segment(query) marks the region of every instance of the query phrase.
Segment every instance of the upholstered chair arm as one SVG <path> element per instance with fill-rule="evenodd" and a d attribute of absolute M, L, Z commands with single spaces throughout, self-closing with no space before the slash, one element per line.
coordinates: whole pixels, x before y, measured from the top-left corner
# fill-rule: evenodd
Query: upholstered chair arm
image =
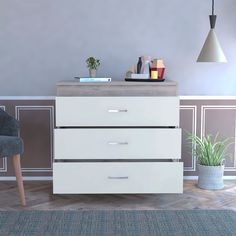
<path fill-rule="evenodd" d="M 0 110 L 0 135 L 13 136 L 18 136 L 19 126 L 19 122 L 14 118 L 7 113 L 1 109 Z"/>

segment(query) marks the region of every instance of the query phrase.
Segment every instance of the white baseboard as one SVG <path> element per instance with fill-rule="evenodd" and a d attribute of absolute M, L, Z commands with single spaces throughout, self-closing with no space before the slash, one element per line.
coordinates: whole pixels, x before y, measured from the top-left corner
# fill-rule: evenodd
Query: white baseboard
<path fill-rule="evenodd" d="M 184 180 L 197 180 L 198 178 L 198 176 L 184 176 Z M 236 180 L 236 176 L 224 176 L 223 179 L 226 180 Z"/>
<path fill-rule="evenodd" d="M 184 176 L 184 180 L 197 180 L 199 178 L 196 176 Z"/>
<path fill-rule="evenodd" d="M 50 176 L 26 176 L 22 178 L 24 179 L 22 180 L 27 181 L 52 181 L 52 177 Z M 0 181 L 16 181 L 16 178 L 13 176 L 9 176 L 5 177 L 1 176 L 0 179 Z"/>
<path fill-rule="evenodd" d="M 220 96 L 202 95 L 182 95 L 178 97 L 180 97 L 180 100 L 236 100 L 236 96 L 230 95 L 231 96 L 218 95 Z M 18 95 L 20 96 L 0 96 L 0 100 L 55 100 L 55 97 L 57 96 L 22 96 Z"/>
<path fill-rule="evenodd" d="M 55 96 L 0 96 L 0 100 L 55 100 Z"/>
<path fill-rule="evenodd" d="M 22 178 L 24 179 L 22 180 L 27 181 L 52 181 L 53 177 L 51 176 L 26 176 Z M 5 177 L 6 176 L 0 176 L 0 181 L 14 181 L 17 179 L 13 176 L 9 176 Z M 184 176 L 184 180 L 196 180 L 199 178 L 196 176 Z M 224 176 L 224 180 L 236 180 L 236 176 Z"/>

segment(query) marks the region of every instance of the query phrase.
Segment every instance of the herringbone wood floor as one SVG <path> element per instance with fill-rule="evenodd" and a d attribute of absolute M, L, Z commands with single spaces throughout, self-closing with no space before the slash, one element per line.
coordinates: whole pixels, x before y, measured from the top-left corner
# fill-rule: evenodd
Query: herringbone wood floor
<path fill-rule="evenodd" d="M 196 187 L 196 181 L 184 181 L 184 194 L 155 194 L 143 195 L 139 194 L 135 195 L 52 195 L 52 182 L 27 182 L 26 180 L 25 185 L 27 207 L 24 208 L 19 206 L 18 193 L 15 182 L 0 182 L 0 210 L 15 210 L 19 209 L 36 210 L 73 210 L 104 209 L 108 210 L 113 209 L 142 209 L 146 210 L 153 209 L 229 209 L 236 210 L 236 181 L 225 181 L 225 186 L 224 190 L 212 191 L 203 190 Z"/>

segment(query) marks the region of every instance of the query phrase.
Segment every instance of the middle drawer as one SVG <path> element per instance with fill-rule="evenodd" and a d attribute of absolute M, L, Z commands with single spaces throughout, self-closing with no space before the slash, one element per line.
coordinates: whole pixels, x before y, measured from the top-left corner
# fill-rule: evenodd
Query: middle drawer
<path fill-rule="evenodd" d="M 117 129 L 94 129 L 79 128 L 75 129 L 54 129 L 54 153 L 55 159 L 181 159 L 181 129 L 170 128 L 163 129 L 157 128 Z"/>

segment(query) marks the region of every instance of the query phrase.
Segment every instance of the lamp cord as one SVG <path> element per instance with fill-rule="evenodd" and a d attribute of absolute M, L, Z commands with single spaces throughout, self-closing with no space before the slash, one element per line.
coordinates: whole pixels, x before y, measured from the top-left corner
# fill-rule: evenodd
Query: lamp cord
<path fill-rule="evenodd" d="M 214 0 L 212 0 L 212 15 L 214 15 L 214 4 L 215 6 Z"/>

